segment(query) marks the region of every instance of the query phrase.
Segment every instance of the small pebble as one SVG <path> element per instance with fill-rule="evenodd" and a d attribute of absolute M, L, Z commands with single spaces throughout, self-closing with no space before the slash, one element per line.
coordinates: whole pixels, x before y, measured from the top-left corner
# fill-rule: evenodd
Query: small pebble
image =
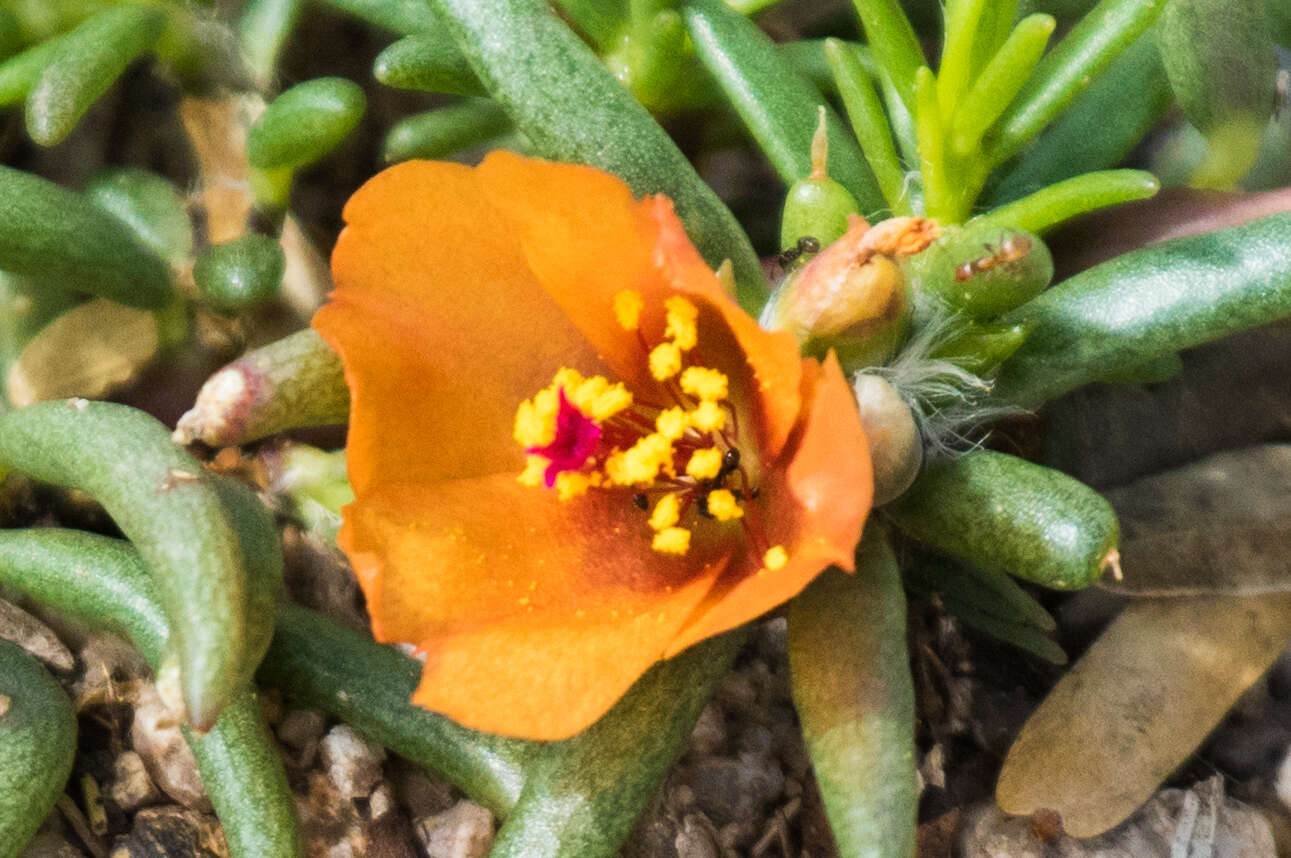
<path fill-rule="evenodd" d="M 160 800 L 161 794 L 150 778 L 142 758 L 136 751 L 125 751 L 114 760 L 113 769 L 113 778 L 109 792 L 109 797 L 121 810 L 129 812 Z"/>
<path fill-rule="evenodd" d="M 462 800 L 446 811 L 419 821 L 416 827 L 417 835 L 427 852 L 428 858 L 484 858 L 492 847 L 494 836 L 492 815 L 485 809 L 469 801 Z"/>
<path fill-rule="evenodd" d="M 205 811 L 211 808 L 191 751 L 181 732 L 179 724 L 151 683 L 141 683 L 130 733 L 133 747 L 141 758 L 153 782 L 172 799 L 188 807 Z"/>
<path fill-rule="evenodd" d="M 384 750 L 365 741 L 346 725 L 337 725 L 320 742 L 321 759 L 330 779 L 342 795 L 351 799 L 367 797 L 381 778 L 381 765 L 385 758 Z"/>

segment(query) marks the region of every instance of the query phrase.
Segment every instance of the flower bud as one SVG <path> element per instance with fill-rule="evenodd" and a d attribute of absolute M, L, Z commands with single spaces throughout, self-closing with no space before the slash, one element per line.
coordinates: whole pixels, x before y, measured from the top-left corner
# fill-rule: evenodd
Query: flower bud
<path fill-rule="evenodd" d="M 914 481 L 922 464 L 923 450 L 921 436 L 911 410 L 889 382 L 877 376 L 862 374 L 856 378 L 854 386 L 860 416 L 870 448 L 874 485 L 873 503 L 876 507 L 895 499 L 905 492 Z"/>
<path fill-rule="evenodd" d="M 905 335 L 911 313 L 911 294 L 895 257 L 922 249 L 938 234 L 935 223 L 922 218 L 895 218 L 871 228 L 861 217 L 852 216 L 847 233 L 790 276 L 776 290 L 762 315 L 762 326 L 792 333 L 808 354 L 820 355 L 834 348 L 845 370 L 884 363 L 892 357 Z"/>
<path fill-rule="evenodd" d="M 793 183 L 789 190 L 782 213 L 780 247 L 786 249 L 796 247 L 801 238 L 813 238 L 822 246 L 831 244 L 842 236 L 849 226 L 849 217 L 859 212 L 859 207 L 853 195 L 842 185 L 827 175 L 828 144 L 825 107 L 819 108 L 819 121 L 811 146 L 812 171 L 808 176 Z"/>
<path fill-rule="evenodd" d="M 1040 238 L 1023 230 L 1006 227 L 977 227 L 970 223 L 965 227 L 948 229 L 927 251 L 911 259 L 906 267 L 917 296 L 919 315 L 930 313 L 938 303 L 955 312 L 960 312 L 977 321 L 987 321 L 1024 303 L 1045 289 L 1053 275 L 1052 257 Z"/>

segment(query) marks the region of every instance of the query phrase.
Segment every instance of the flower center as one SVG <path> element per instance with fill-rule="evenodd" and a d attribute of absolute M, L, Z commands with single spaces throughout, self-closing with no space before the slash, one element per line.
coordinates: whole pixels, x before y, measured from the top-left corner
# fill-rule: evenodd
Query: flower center
<path fill-rule="evenodd" d="M 559 369 L 551 384 L 518 406 L 513 434 L 529 458 L 519 479 L 524 485 L 553 487 L 560 501 L 582 496 L 590 490 L 615 491 L 646 513 L 654 551 L 684 556 L 689 550 L 693 527 L 737 522 L 752 543 L 764 552 L 764 568 L 775 570 L 788 562 L 783 546 L 769 547 L 749 502 L 759 496 L 741 452 L 738 414 L 729 400 L 729 380 L 724 373 L 690 360 L 698 342 L 697 309 L 688 299 L 675 295 L 665 301 L 666 325 L 663 340 L 651 346 L 640 331 L 641 296 L 631 290 L 614 296 L 615 315 L 623 329 L 636 332 L 651 376 L 659 382 L 665 401 L 653 402 L 638 399 L 620 383 L 612 383 L 601 376 L 585 377 L 572 368 Z"/>

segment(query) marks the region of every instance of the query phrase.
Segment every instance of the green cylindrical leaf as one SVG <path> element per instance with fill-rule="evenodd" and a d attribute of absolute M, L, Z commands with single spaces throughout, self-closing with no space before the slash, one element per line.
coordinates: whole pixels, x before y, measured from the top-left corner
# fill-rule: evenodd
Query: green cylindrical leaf
<path fill-rule="evenodd" d="M 1092 79 L 1153 23 L 1165 4 L 1157 0 L 1101 0 L 1039 64 L 1031 78 L 988 137 L 988 154 L 993 163 L 1000 163 L 1017 151 L 1021 145 L 1041 131 L 1087 87 Z"/>
<path fill-rule="evenodd" d="M 81 489 L 97 499 L 139 550 L 157 580 L 175 634 L 171 646 L 180 659 L 182 688 L 192 723 L 208 729 L 234 695 L 247 660 L 246 583 L 238 537 L 216 489 L 205 476 L 201 464 L 171 442 L 169 431 L 152 417 L 125 406 L 81 400 L 43 402 L 0 417 L 0 461 L 39 480 Z"/>
<path fill-rule="evenodd" d="M 958 155 L 967 156 L 973 153 L 986 131 L 1004 111 L 1025 83 L 1038 62 L 1056 25 L 1055 19 L 1046 15 L 1032 15 L 1022 21 L 976 79 L 961 104 L 957 106 L 953 114 L 952 145 Z"/>
<path fill-rule="evenodd" d="M 910 858 L 916 855 L 915 834 L 919 790 L 916 775 L 914 694 L 906 643 L 906 603 L 899 568 L 886 539 L 879 529 L 871 525 L 858 551 L 856 572 L 852 575 L 830 568 L 789 604 L 788 649 L 794 702 L 832 831 L 841 855 Z"/>
<path fill-rule="evenodd" d="M 30 47 L 0 64 L 0 106 L 8 106 L 24 101 L 39 79 L 44 70 L 58 53 L 63 37 L 53 37 Z"/>
<path fill-rule="evenodd" d="M 1007 573 L 1052 589 L 1079 589 L 1091 585 L 1114 560 L 1119 530 L 1113 508 L 1098 494 L 1080 482 L 1057 471 L 1012 456 L 980 450 L 929 466 L 906 494 L 885 508 L 899 529 L 937 551 L 982 569 Z"/>
<path fill-rule="evenodd" d="M 1275 102 L 1275 84 L 1277 60 L 1270 34 L 1269 21 L 1262 3 L 1245 0 L 1170 0 L 1162 14 L 1156 36 L 1162 62 L 1178 103 L 1192 123 L 1204 132 L 1209 132 L 1238 114 L 1256 117 L 1261 130 L 1271 115 Z"/>
<path fill-rule="evenodd" d="M 999 205 L 1022 197 L 1073 176 L 1117 166 L 1156 124 L 1169 108 L 1171 95 L 1152 30 L 1141 37 L 1096 78 L 1063 117 L 1046 131 L 1026 152 L 990 195 L 991 204 Z"/>
<path fill-rule="evenodd" d="M 467 61 L 449 35 L 442 28 L 406 37 L 392 44 L 379 54 L 373 63 L 373 75 L 379 82 L 395 88 L 476 96 L 484 94 L 484 90 Z"/>
<path fill-rule="evenodd" d="M 0 858 L 16 858 L 38 829 L 60 794 L 70 773 L 76 749 L 77 723 L 72 706 L 62 689 L 37 660 L 16 644 L 0 639 Z"/>
<path fill-rule="evenodd" d="M 1053 276 L 1053 261 L 1048 249 L 1038 237 L 1019 229 L 971 224 L 962 228 L 946 227 L 938 241 L 921 253 L 910 258 L 906 266 L 922 306 L 926 299 L 935 299 L 953 312 L 962 312 L 974 320 L 987 321 L 1029 300 L 1046 288 Z"/>
<path fill-rule="evenodd" d="M 245 690 L 229 705 L 211 732 L 198 736 L 185 726 L 184 733 L 193 751 L 201 778 L 224 830 L 231 858 L 302 858 L 304 850 L 294 799 L 278 751 L 266 727 L 258 696 L 254 690 Z"/>
<path fill-rule="evenodd" d="M 193 228 L 183 197 L 173 184 L 157 174 L 138 168 L 109 168 L 96 175 L 86 187 L 85 193 L 91 202 L 126 225 L 143 244 L 174 267 L 181 267 L 191 254 L 193 245 Z"/>
<path fill-rule="evenodd" d="M 160 665 L 169 627 L 156 586 L 137 551 L 126 542 L 77 531 L 48 528 L 0 531 L 0 581 L 13 587 L 43 605 L 86 624 L 95 630 L 124 634 L 155 669 Z M 252 691 L 240 692 L 210 732 L 200 737 L 186 730 L 184 734 L 195 754 L 202 780 L 219 816 L 233 858 L 298 858 L 302 852 L 300 833 L 293 800 L 276 749 L 264 730 L 258 699 Z M 251 549 L 258 541 L 250 533 L 244 546 Z"/>
<path fill-rule="evenodd" d="M 1043 233 L 1063 222 L 1079 215 L 1101 208 L 1151 197 L 1159 190 L 1160 184 L 1156 177 L 1148 172 L 1136 170 L 1110 170 L 1081 175 L 1055 184 L 975 218 L 971 223 L 983 226 L 1013 226 L 1037 233 Z"/>
<path fill-rule="evenodd" d="M 243 444 L 292 428 L 344 424 L 349 412 L 349 394 L 339 357 L 313 329 L 306 329 L 252 351 L 215 373 L 203 386 L 192 409 L 180 418 L 174 436 L 181 444 L 199 440 L 213 447 Z"/>
<path fill-rule="evenodd" d="M 388 163 L 416 158 L 442 159 L 464 149 L 479 145 L 508 132 L 512 127 L 511 120 L 505 111 L 494 102 L 482 99 L 473 99 L 460 104 L 436 109 L 404 119 L 391 128 L 384 143 L 383 156 Z"/>
<path fill-rule="evenodd" d="M 1174 240 L 1121 256 L 1090 269 L 1058 285 L 1004 317 L 1001 321 L 1035 326 L 1027 342 L 1002 369 L 993 396 L 1000 402 L 1033 408 L 1069 390 L 1158 356 L 1291 315 L 1291 214 L 1278 214 L 1209 234 Z"/>
<path fill-rule="evenodd" d="M 160 9 L 143 5 L 128 4 L 106 9 L 85 21 L 63 39 L 28 95 L 26 105 L 26 127 L 32 139 L 43 145 L 52 146 L 67 136 L 87 110 L 112 84 L 131 63 L 152 48 L 162 32 L 166 17 Z"/>
<path fill-rule="evenodd" d="M 443 26 L 431 5 L 421 0 L 323 0 L 326 4 L 374 25 L 402 35 L 432 31 Z"/>
<path fill-rule="evenodd" d="M 928 64 L 913 28 L 897 0 L 853 0 L 877 64 L 891 81 L 907 110 L 913 112 L 915 103 L 914 93 L 916 73 L 920 67 Z"/>
<path fill-rule="evenodd" d="M 235 311 L 250 308 L 273 299 L 277 295 L 287 263 L 278 241 L 270 237 L 255 233 L 248 233 L 234 240 L 209 247 L 199 255 L 193 270 L 194 280 L 204 298 L 221 311 Z"/>
<path fill-rule="evenodd" d="M 926 66 L 919 69 L 916 77 L 914 117 L 925 211 L 928 216 L 953 223 L 961 220 L 959 194 L 951 188 L 945 149 L 945 136 L 937 96 L 935 75 Z"/>
<path fill-rule="evenodd" d="M 870 73 L 866 68 L 859 47 L 836 39 L 827 39 L 824 48 L 826 59 L 856 137 L 893 215 L 910 215 L 912 208 L 905 170 L 897 155 L 890 126 Z"/>
<path fill-rule="evenodd" d="M 160 665 L 169 633 L 169 624 L 156 587 L 137 551 L 127 542 L 81 531 L 51 528 L 0 529 L 0 583 L 17 590 L 38 603 L 97 630 L 119 634 L 130 640 L 146 661 L 155 666 Z"/>
<path fill-rule="evenodd" d="M 941 56 L 937 71 L 938 102 L 941 106 L 943 122 L 948 125 L 957 110 L 960 100 L 972 82 L 973 62 L 979 27 L 985 8 L 992 4 L 986 0 L 950 0 L 944 7 L 944 36 Z"/>
<path fill-rule="evenodd" d="M 487 89 L 510 114 L 515 125 L 532 143 L 535 153 L 558 160 L 587 163 L 618 174 L 638 193 L 664 193 L 672 199 L 691 237 L 710 265 L 717 266 L 728 257 L 734 264 L 739 302 L 754 315 L 766 299 L 767 286 L 761 265 L 740 225 L 714 192 L 696 174 L 693 167 L 660 126 L 572 32 L 539 0 L 433 0 L 434 7 L 443 13 L 458 44 Z M 534 69 L 560 69 L 559 76 L 535 76 Z"/>
<path fill-rule="evenodd" d="M 718 0 L 693 0 L 686 5 L 685 20 L 699 57 L 716 79 L 760 147 L 786 184 L 805 178 L 811 171 L 811 142 L 816 129 L 818 108 L 825 103 L 819 92 L 781 59 L 770 39 L 750 21 Z M 829 136 L 828 173 L 854 196 L 865 214 L 872 214 L 884 208 L 884 199 L 864 157 L 839 118 L 826 108 Z"/>
<path fill-rule="evenodd" d="M 1231 187 L 1253 163 L 1276 101 L 1277 59 L 1264 4 L 1258 0 L 1171 0 L 1163 13 L 1156 35 L 1162 62 L 1176 99 L 1190 121 L 1206 135 L 1210 154 L 1193 183 L 1211 187 Z"/>
<path fill-rule="evenodd" d="M 342 627 L 319 614 L 288 603 L 281 611 L 274 640 L 259 672 L 259 680 L 304 705 L 323 709 L 398 754 L 452 781 L 478 803 L 505 817 L 520 797 L 528 762 L 542 752 L 539 744 L 473 732 L 409 702 L 422 674 L 420 662 Z"/>
<path fill-rule="evenodd" d="M 649 670 L 609 712 L 587 730 L 567 740 L 542 746 L 541 758 L 533 764 L 521 796 L 499 832 L 490 858 L 599 858 L 616 854 L 638 817 L 654 797 L 670 765 L 682 750 L 711 692 L 732 661 L 743 636 L 729 634 L 695 646 Z"/>
<path fill-rule="evenodd" d="M 237 40 L 243 62 L 256 85 L 264 89 L 272 83 L 282 47 L 298 19 L 302 5 L 302 0 L 248 0 L 238 18 L 236 28 Z"/>
<path fill-rule="evenodd" d="M 164 263 L 135 239 L 128 228 L 90 203 L 85 197 L 30 174 L 0 166 L 0 268 L 74 290 L 83 291 L 135 307 L 155 309 L 165 305 L 171 297 L 170 278 Z"/>
<path fill-rule="evenodd" d="M 367 102 L 360 86 L 346 79 L 337 77 L 324 77 L 303 82 L 285 91 L 269 105 L 247 132 L 247 156 L 251 166 L 265 170 L 302 167 L 321 159 L 335 148 L 353 129 L 362 117 Z"/>

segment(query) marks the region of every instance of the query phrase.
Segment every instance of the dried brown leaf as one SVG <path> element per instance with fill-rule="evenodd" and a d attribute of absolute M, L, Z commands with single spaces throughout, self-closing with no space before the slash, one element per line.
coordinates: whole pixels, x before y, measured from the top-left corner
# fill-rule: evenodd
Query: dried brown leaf
<path fill-rule="evenodd" d="M 1058 684 L 1025 725 L 1007 755 L 996 790 L 996 801 L 1007 814 L 1028 815 L 1045 809 L 1060 813 L 1065 831 L 1074 837 L 1091 837 L 1104 832 L 1128 817 L 1203 740 L 1247 687 L 1259 679 L 1291 637 L 1291 594 L 1277 594 L 1254 597 L 1206 597 L 1133 601 Z"/>

